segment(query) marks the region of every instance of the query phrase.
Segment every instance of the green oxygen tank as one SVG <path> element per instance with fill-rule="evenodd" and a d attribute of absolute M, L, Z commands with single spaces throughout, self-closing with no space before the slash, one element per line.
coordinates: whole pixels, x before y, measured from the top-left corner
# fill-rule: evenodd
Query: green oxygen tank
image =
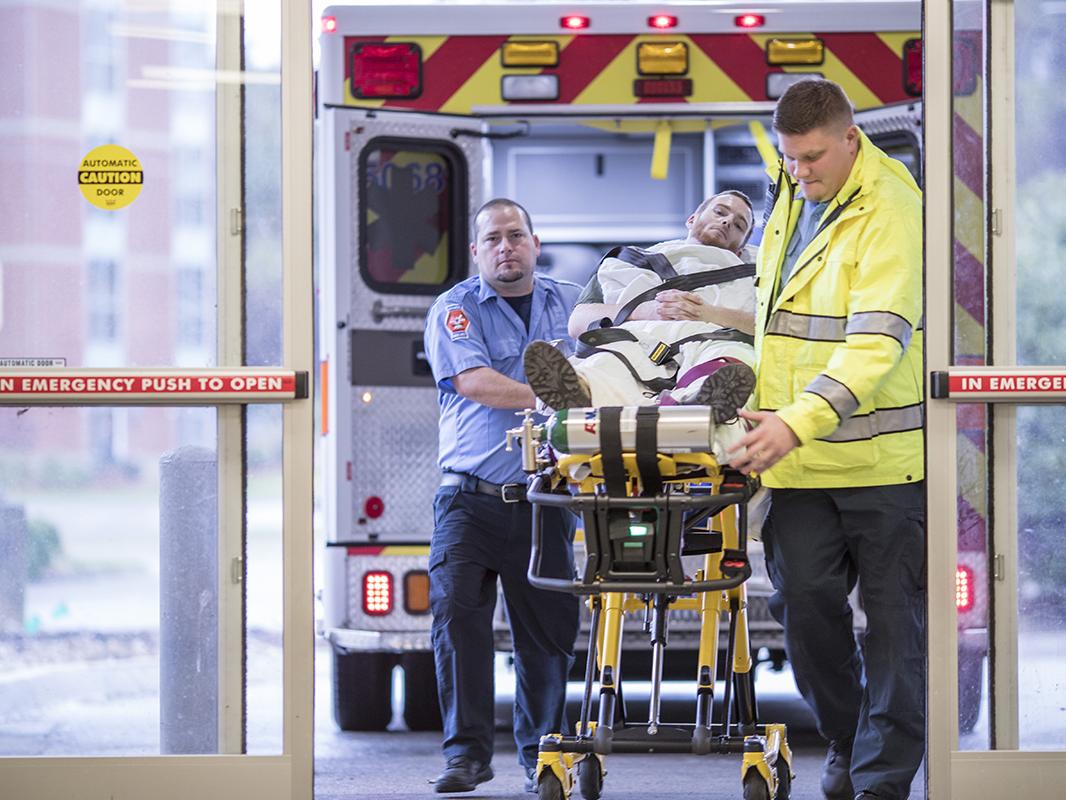
<path fill-rule="evenodd" d="M 655 406 L 658 413 L 657 428 L 657 450 L 662 453 L 713 452 L 715 425 L 710 407 L 706 406 Z M 601 451 L 601 408 L 571 408 L 557 411 L 548 421 L 546 427 L 546 440 L 556 452 L 562 454 L 593 454 Z M 621 445 L 623 450 L 632 451 L 636 448 L 636 421 L 637 407 L 623 407 L 620 419 Z"/>

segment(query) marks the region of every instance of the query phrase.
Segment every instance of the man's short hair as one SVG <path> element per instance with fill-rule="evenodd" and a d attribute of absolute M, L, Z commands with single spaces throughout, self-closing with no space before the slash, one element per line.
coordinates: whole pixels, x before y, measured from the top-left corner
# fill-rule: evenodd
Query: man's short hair
<path fill-rule="evenodd" d="M 530 234 L 533 235 L 533 227 L 530 215 L 526 209 L 520 204 L 508 198 L 499 197 L 490 200 L 483 204 L 474 215 L 471 220 L 471 235 L 472 241 L 476 242 L 478 237 L 478 219 L 483 212 L 499 208 L 514 208 L 518 210 L 525 221 L 527 227 Z"/>
<path fill-rule="evenodd" d="M 746 194 L 741 191 L 732 189 L 728 189 L 717 193 L 703 200 L 697 208 L 693 215 L 697 219 L 707 207 L 716 199 L 725 195 L 729 195 L 737 197 L 745 203 L 751 213 L 751 222 L 743 240 L 740 245 L 745 246 L 752 234 L 755 227 L 755 218 L 753 204 L 751 200 Z"/>
<path fill-rule="evenodd" d="M 853 107 L 842 88 L 834 82 L 821 79 L 809 79 L 799 81 L 789 87 L 778 101 L 773 117 L 773 129 L 779 133 L 790 135 L 803 135 L 817 128 L 828 126 L 845 126 L 853 124 Z"/>

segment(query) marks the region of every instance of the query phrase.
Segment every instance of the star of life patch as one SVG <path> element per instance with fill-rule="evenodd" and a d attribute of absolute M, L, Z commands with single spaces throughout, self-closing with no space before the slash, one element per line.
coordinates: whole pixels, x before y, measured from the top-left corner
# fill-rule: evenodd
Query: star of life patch
<path fill-rule="evenodd" d="M 452 340 L 464 339 L 469 338 L 468 329 L 470 325 L 469 319 L 462 308 L 453 308 L 448 310 L 444 322 L 446 328 Z"/>

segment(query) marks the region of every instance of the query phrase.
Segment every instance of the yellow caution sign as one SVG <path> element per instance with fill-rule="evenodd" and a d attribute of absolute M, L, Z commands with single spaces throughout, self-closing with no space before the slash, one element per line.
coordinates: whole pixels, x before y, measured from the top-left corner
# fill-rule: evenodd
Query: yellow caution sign
<path fill-rule="evenodd" d="M 138 197 L 143 184 L 143 171 L 140 161 L 132 152 L 118 145 L 109 144 L 95 148 L 82 159 L 78 169 L 78 183 L 84 197 L 96 207 L 111 211 L 126 207 Z"/>

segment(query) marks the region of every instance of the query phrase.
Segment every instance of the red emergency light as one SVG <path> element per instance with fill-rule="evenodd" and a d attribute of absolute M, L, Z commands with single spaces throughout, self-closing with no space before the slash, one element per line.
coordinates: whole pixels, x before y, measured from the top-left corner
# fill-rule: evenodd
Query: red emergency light
<path fill-rule="evenodd" d="M 338 27 L 336 17 L 332 16 L 326 16 L 322 18 L 322 33 L 332 33 L 336 31 Z"/>
<path fill-rule="evenodd" d="M 903 52 L 903 78 L 905 91 L 912 96 L 921 96 L 923 89 L 923 44 L 921 39 L 911 39 L 904 43 Z"/>
<path fill-rule="evenodd" d="M 655 15 L 648 18 L 648 25 L 653 28 L 660 29 L 670 29 L 676 27 L 678 23 L 677 17 L 663 14 Z"/>
<path fill-rule="evenodd" d="M 958 565 L 956 572 L 956 590 L 955 592 L 957 612 L 962 613 L 967 612 L 973 609 L 975 602 L 974 572 L 970 567 L 963 565 Z"/>
<path fill-rule="evenodd" d="M 687 97 L 692 95 L 693 83 L 691 79 L 685 78 L 670 79 L 666 78 L 656 79 L 643 78 L 634 80 L 634 96 L 644 98 L 667 97 Z"/>
<path fill-rule="evenodd" d="M 372 43 L 365 42 L 355 44 L 351 51 L 351 91 L 356 98 L 416 98 L 422 91 L 421 49 L 417 43 Z"/>
<path fill-rule="evenodd" d="M 365 572 L 363 579 L 363 611 L 370 616 L 382 616 L 391 613 L 393 605 L 394 594 L 393 589 L 393 576 L 389 571 L 379 571 Z"/>
<path fill-rule="evenodd" d="M 569 15 L 560 18 L 560 26 L 565 29 L 574 30 L 587 29 L 590 24 L 590 18 L 578 15 Z"/>
<path fill-rule="evenodd" d="M 763 15 L 748 13 L 737 16 L 734 21 L 736 26 L 747 29 L 759 28 L 765 26 L 765 18 Z"/>

